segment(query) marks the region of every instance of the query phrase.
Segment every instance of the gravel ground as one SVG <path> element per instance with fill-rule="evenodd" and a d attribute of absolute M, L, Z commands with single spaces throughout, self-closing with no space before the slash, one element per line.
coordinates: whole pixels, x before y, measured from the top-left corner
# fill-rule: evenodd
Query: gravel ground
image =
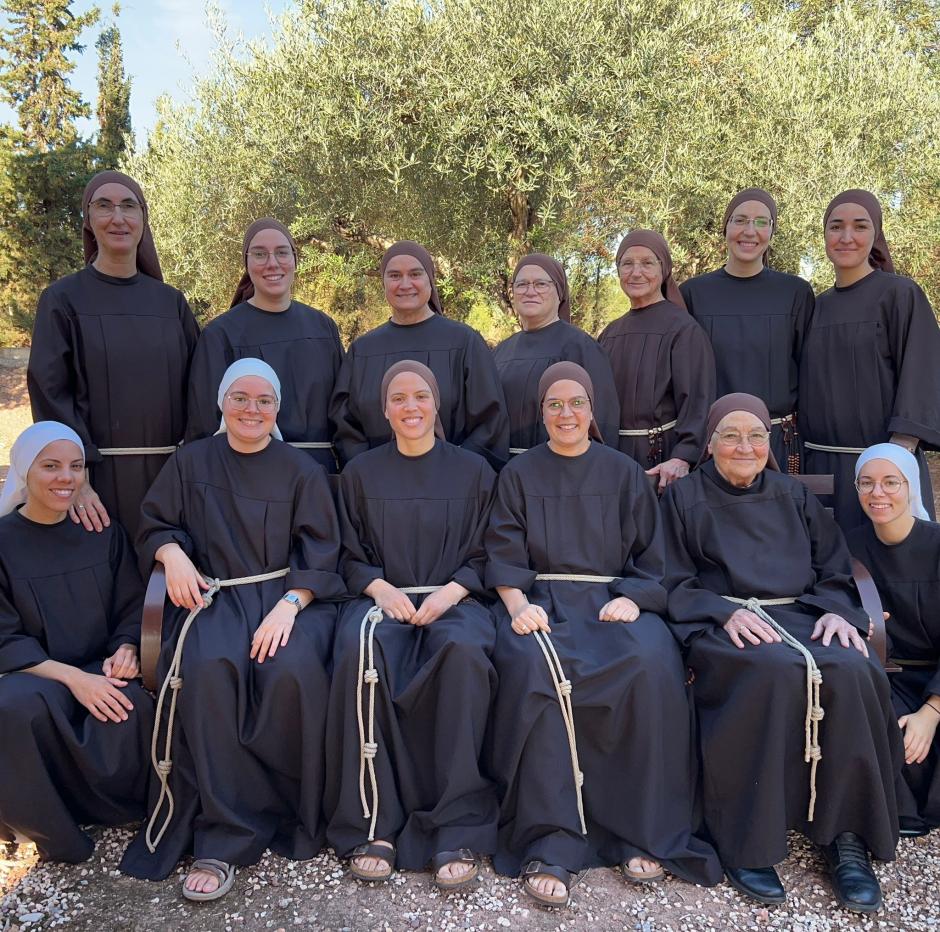
<path fill-rule="evenodd" d="M 40 863 L 33 846 L 0 845 L 0 932 L 58 929 L 98 931 L 117 929 L 139 932 L 259 932 L 310 929 L 361 932 L 368 930 L 525 930 L 579 932 L 590 929 L 687 932 L 733 930 L 781 930 L 787 932 L 827 932 L 844 929 L 940 932 L 940 830 L 925 838 L 901 841 L 896 862 L 876 865 L 886 904 L 874 917 L 861 917 L 841 909 L 832 897 L 819 854 L 800 836 L 791 836 L 791 855 L 778 869 L 790 893 L 786 905 L 769 909 L 746 901 L 726 884 L 709 890 L 674 880 L 644 888 L 626 884 L 611 870 L 592 870 L 573 891 L 571 904 L 566 910 L 544 909 L 527 901 L 514 880 L 496 876 L 488 865 L 471 893 L 444 895 L 431 886 L 427 874 L 401 873 L 388 885 L 363 884 L 345 877 L 343 865 L 329 851 L 308 862 L 292 862 L 268 853 L 259 864 L 239 871 L 234 890 L 217 903 L 189 904 L 178 891 L 182 872 L 161 883 L 148 883 L 121 876 L 116 867 L 132 832 L 126 829 L 92 830 L 99 843 L 94 858 L 79 866 Z M 10 444 L 30 420 L 23 367 L 25 358 L 0 353 L 0 479 L 5 474 Z M 930 461 L 935 490 L 940 491 L 940 455 Z"/>

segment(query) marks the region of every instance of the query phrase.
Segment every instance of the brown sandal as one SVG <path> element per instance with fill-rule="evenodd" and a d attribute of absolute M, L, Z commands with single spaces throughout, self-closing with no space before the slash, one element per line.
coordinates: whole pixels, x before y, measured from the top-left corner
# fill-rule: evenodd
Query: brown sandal
<path fill-rule="evenodd" d="M 652 884 L 664 878 L 665 872 L 661 865 L 655 869 L 650 871 L 639 871 L 629 868 L 629 861 L 633 859 L 626 859 L 621 864 L 621 870 L 626 881 L 639 884 Z M 646 860 L 654 860 L 651 858 L 642 858 Z"/>
<path fill-rule="evenodd" d="M 476 856 L 466 847 L 458 850 L 438 852 L 430 861 L 430 866 L 432 874 L 432 883 L 441 890 L 450 892 L 467 886 L 477 879 L 479 871 L 479 862 Z M 452 863 L 468 863 L 472 865 L 471 870 L 459 878 L 441 878 L 439 874 L 442 868 Z"/>
<path fill-rule="evenodd" d="M 348 855 L 349 863 L 348 868 L 351 875 L 360 880 L 370 882 L 385 882 L 394 874 L 396 859 L 396 851 L 395 846 L 366 843 L 357 847 Z M 387 869 L 370 871 L 364 869 L 355 864 L 355 859 L 361 857 L 372 857 L 386 863 Z"/>
<path fill-rule="evenodd" d="M 522 874 L 522 888 L 524 893 L 532 899 L 542 905 L 552 907 L 560 907 L 567 906 L 570 898 L 570 888 L 580 880 L 580 875 L 574 874 L 558 866 L 546 864 L 536 859 L 527 863 Z M 541 893 L 532 886 L 531 881 L 536 875 L 547 875 L 561 882 L 565 887 L 565 894 L 553 895 Z"/>

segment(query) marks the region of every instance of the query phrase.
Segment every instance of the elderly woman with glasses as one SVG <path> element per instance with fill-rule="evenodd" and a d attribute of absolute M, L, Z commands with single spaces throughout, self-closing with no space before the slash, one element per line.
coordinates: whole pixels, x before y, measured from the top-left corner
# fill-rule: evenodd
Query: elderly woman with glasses
<path fill-rule="evenodd" d="M 738 192 L 726 206 L 722 226 L 727 258 L 722 268 L 687 280 L 679 287 L 688 310 L 708 335 L 715 356 L 718 396 L 734 392 L 750 393 L 764 400 L 770 410 L 772 429 L 771 445 L 778 463 L 789 472 L 800 472 L 800 448 L 796 432 L 799 366 L 804 336 L 812 316 L 814 304 L 813 290 L 803 278 L 771 268 L 769 259 L 771 244 L 777 229 L 777 205 L 771 194 L 760 188 L 748 188 Z"/>
<path fill-rule="evenodd" d="M 919 464 L 913 455 L 894 443 L 870 446 L 858 459 L 855 467 L 857 496 L 868 521 L 847 535 L 850 550 L 872 573 L 887 614 L 892 658 L 901 671 L 889 674 L 892 700 L 904 738 L 904 781 L 898 791 L 901 835 L 923 835 L 940 824 L 940 641 L 940 526 L 929 518 L 921 496 Z"/>
<path fill-rule="evenodd" d="M 570 323 L 570 291 L 565 270 L 557 260 L 540 253 L 531 253 L 518 261 L 510 283 L 513 308 L 519 320 L 521 330 L 497 345 L 494 355 L 505 397 L 510 421 L 510 453 L 515 455 L 547 440 L 539 408 L 538 384 L 544 370 L 556 362 L 566 360 L 578 363 L 590 374 L 598 400 L 599 424 L 602 435 L 608 444 L 617 447 L 619 423 L 619 400 L 607 354 L 591 336 Z"/>
<path fill-rule="evenodd" d="M 723 397 L 712 406 L 706 426 L 708 441 L 697 469 L 669 489 L 663 499 L 669 615 L 693 673 L 701 748 L 704 821 L 733 887 L 766 905 L 783 902 L 786 893 L 773 866 L 787 856 L 787 831 L 797 830 L 822 847 L 837 900 L 850 909 L 868 913 L 879 908 L 882 896 L 868 856 L 893 860 L 898 835 L 895 782 L 901 763 L 901 744 L 885 672 L 867 650 L 868 621 L 852 583 L 849 553 L 840 530 L 816 498 L 798 480 L 780 472 L 770 450 L 770 416 L 763 401 L 741 392 Z"/>
<path fill-rule="evenodd" d="M 141 567 L 148 574 L 155 561 L 164 567 L 169 601 L 165 615 L 166 634 L 159 663 L 158 730 L 154 737 L 152 817 L 123 857 L 122 870 L 145 879 L 164 879 L 191 850 L 195 860 L 183 883 L 183 895 L 190 900 L 213 900 L 225 894 L 234 882 L 235 866 L 255 864 L 267 848 L 292 859 L 309 859 L 319 852 L 325 829 L 321 815 L 324 774 L 324 736 L 335 607 L 325 602 L 346 593 L 337 571 L 339 535 L 336 513 L 324 470 L 306 454 L 281 441 L 276 419 L 281 396 L 278 375 L 263 361 L 244 357 L 226 370 L 217 393 L 223 421 L 217 435 L 183 445 L 164 467 L 145 499 L 137 545 Z"/>
<path fill-rule="evenodd" d="M 69 511 L 72 520 L 98 532 L 115 517 L 134 539 L 142 499 L 170 453 L 183 438 L 186 425 L 186 392 L 190 361 L 198 336 L 197 324 L 182 293 L 164 283 L 149 224 L 147 205 L 139 184 L 122 172 L 106 171 L 95 175 L 85 188 L 82 201 L 85 268 L 50 285 L 40 297 L 32 338 L 27 377 L 33 420 L 55 420 L 71 426 L 82 439 L 88 475 Z"/>
<path fill-rule="evenodd" d="M 607 326 L 597 339 L 610 357 L 620 400 L 620 450 L 630 455 L 657 479 L 659 491 L 686 474 L 700 452 L 707 409 L 715 395 L 715 361 L 704 331 L 688 313 L 672 274 L 672 258 L 664 237 L 652 230 L 636 230 L 624 237 L 617 251 L 616 265 L 622 290 L 630 300 L 630 311 Z"/>
<path fill-rule="evenodd" d="M 284 394 L 278 413 L 279 428 L 286 442 L 309 451 L 311 456 L 330 472 L 336 472 L 328 413 L 329 402 L 344 354 L 336 324 L 324 313 L 292 298 L 298 259 L 298 248 L 288 228 L 273 218 L 263 218 L 249 225 L 242 242 L 243 274 L 228 310 L 210 322 L 203 330 L 193 359 L 189 390 L 187 440 L 210 436 L 216 431 L 220 414 L 216 401 L 216 389 L 226 368 L 241 357 L 263 358 L 280 374 Z"/>

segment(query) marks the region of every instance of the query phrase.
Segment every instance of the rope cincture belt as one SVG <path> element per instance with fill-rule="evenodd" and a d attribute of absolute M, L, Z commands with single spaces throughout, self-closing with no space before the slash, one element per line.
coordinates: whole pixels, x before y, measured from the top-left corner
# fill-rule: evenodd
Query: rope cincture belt
<path fill-rule="evenodd" d="M 172 768 L 172 741 L 177 701 L 183 682 L 180 672 L 183 646 L 190 627 L 199 613 L 210 606 L 216 594 L 223 588 L 259 583 L 284 577 L 290 572 L 289 567 L 279 570 L 253 576 L 223 580 L 204 576 L 210 587 L 202 595 L 203 603 L 190 611 L 181 627 L 169 669 L 160 689 L 157 702 L 155 721 L 151 745 L 151 763 L 160 781 L 160 794 L 147 825 L 145 838 L 148 851 L 154 853 L 172 819 L 174 808 L 174 801 L 168 778 Z M 158 759 L 159 736 L 163 705 L 167 689 L 172 689 L 163 759 Z M 167 815 L 154 839 L 153 831 L 165 797 L 167 801 Z"/>
<path fill-rule="evenodd" d="M 151 447 L 133 447 L 101 448 L 97 449 L 100 455 L 107 456 L 144 455 L 168 455 L 173 453 L 178 449 L 178 445 L 169 445 L 171 446 Z"/>
<path fill-rule="evenodd" d="M 807 821 L 813 822 L 816 798 L 816 770 L 822 755 L 819 739 L 819 723 L 825 715 L 820 700 L 822 675 L 811 652 L 768 614 L 762 606 L 786 605 L 795 603 L 797 598 L 759 599 L 755 598 L 743 599 L 725 595 L 724 599 L 742 606 L 755 614 L 772 627 L 781 637 L 783 642 L 802 654 L 806 665 L 806 705 L 804 751 L 804 762 L 811 763 L 810 774 L 810 794 Z"/>
<path fill-rule="evenodd" d="M 374 662 L 374 633 L 376 626 L 383 621 L 383 611 L 374 604 L 365 613 L 360 624 L 358 669 L 356 687 L 357 720 L 360 744 L 359 789 L 364 819 L 370 820 L 368 842 L 374 841 L 379 801 L 379 794 L 374 761 L 378 748 L 374 732 L 375 692 L 379 677 Z M 413 587 L 396 587 L 404 594 L 428 594 L 439 590 L 443 586 L 417 586 Z M 363 684 L 369 687 L 367 725 L 364 720 L 363 709 Z M 366 796 L 366 772 L 368 772 L 372 801 L 371 807 Z"/>
<path fill-rule="evenodd" d="M 532 632 L 545 658 L 556 692 L 562 717 L 566 730 L 576 793 L 577 805 L 582 834 L 587 834 L 584 812 L 582 787 L 584 782 L 584 775 L 580 768 L 577 749 L 571 696 L 572 684 L 565 676 L 558 656 L 547 632 L 536 630 Z M 537 574 L 535 578 L 539 581 L 559 581 L 609 584 L 620 577 L 601 576 L 580 574 Z"/>
<path fill-rule="evenodd" d="M 664 424 L 645 429 L 622 429 L 618 430 L 619 436 L 639 437 L 644 436 L 654 437 L 677 426 L 678 421 L 675 419 Z"/>
<path fill-rule="evenodd" d="M 814 443 L 809 441 L 804 440 L 804 447 L 813 450 L 841 454 L 846 454 L 859 455 L 864 452 L 866 448 L 845 447 L 832 445 Z"/>
<path fill-rule="evenodd" d="M 522 453 L 527 452 L 528 448 L 519 448 L 509 447 L 509 455 L 518 455 Z"/>
<path fill-rule="evenodd" d="M 296 441 L 298 442 L 288 442 L 288 445 L 300 449 L 325 449 L 332 450 L 334 445 L 330 442 Z"/>

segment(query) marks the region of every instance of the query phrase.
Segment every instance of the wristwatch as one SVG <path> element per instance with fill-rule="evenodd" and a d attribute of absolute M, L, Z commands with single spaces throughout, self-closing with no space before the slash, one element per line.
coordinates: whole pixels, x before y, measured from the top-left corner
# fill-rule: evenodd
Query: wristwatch
<path fill-rule="evenodd" d="M 303 606 L 300 597 L 296 594 L 292 592 L 288 592 L 282 597 L 281 601 L 285 601 L 296 608 L 298 613 L 302 610 Z"/>

